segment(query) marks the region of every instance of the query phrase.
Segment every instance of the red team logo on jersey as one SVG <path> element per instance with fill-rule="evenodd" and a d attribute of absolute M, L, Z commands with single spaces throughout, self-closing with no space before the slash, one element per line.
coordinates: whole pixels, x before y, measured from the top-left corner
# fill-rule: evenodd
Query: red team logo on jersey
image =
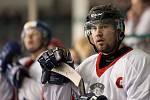
<path fill-rule="evenodd" d="M 123 77 L 118 77 L 116 81 L 116 84 L 118 88 L 123 88 L 123 84 L 122 86 L 123 83 L 122 80 L 123 82 Z"/>

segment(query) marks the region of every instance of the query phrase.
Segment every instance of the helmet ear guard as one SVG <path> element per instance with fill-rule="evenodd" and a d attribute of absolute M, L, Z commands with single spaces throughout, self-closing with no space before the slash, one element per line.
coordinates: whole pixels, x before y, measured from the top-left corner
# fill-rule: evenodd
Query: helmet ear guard
<path fill-rule="evenodd" d="M 98 50 L 95 45 L 91 42 L 90 37 L 91 33 L 92 35 L 91 30 L 91 24 L 87 22 L 84 26 L 84 32 L 86 37 L 88 38 L 89 42 L 93 47 L 96 53 L 97 52 L 98 54 Z"/>
<path fill-rule="evenodd" d="M 124 39 L 125 35 L 124 33 L 125 29 L 124 21 L 125 20 L 122 19 L 118 20 L 117 26 L 118 36 L 118 40 L 121 41 Z"/>
<path fill-rule="evenodd" d="M 91 26 L 89 22 L 86 22 L 84 26 L 84 30 L 85 36 L 90 36 L 92 34 L 91 31 Z"/>

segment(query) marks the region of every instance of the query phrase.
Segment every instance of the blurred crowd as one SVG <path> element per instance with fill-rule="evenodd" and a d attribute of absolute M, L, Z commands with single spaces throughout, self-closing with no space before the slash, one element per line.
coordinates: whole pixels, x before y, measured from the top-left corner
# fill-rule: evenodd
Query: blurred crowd
<path fill-rule="evenodd" d="M 139 48 L 143 50 L 148 53 L 150 53 L 150 27 L 149 29 L 150 22 L 150 18 L 148 17 L 150 14 L 150 1 L 148 0 L 131 0 L 131 6 L 127 13 L 126 29 L 125 33 L 127 37 L 126 36 L 125 43 L 125 44 L 129 45 L 135 48 Z"/>

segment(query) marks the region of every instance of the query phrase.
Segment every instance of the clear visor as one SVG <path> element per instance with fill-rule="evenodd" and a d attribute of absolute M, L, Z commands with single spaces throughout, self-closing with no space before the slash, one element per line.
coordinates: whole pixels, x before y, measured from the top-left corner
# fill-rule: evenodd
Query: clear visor
<path fill-rule="evenodd" d="M 91 36 L 91 29 L 96 26 L 98 26 L 111 25 L 115 30 L 116 26 L 116 21 L 113 19 L 102 19 L 104 20 L 100 20 L 90 21 L 85 23 L 84 32 L 85 30 L 85 35 L 89 36 L 90 34 Z"/>

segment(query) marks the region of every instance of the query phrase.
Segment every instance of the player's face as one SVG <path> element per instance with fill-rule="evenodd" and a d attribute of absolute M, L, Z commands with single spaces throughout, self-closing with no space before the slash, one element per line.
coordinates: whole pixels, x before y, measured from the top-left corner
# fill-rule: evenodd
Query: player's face
<path fill-rule="evenodd" d="M 41 49 L 42 43 L 43 45 L 43 40 L 42 35 L 37 29 L 33 28 L 30 29 L 26 31 L 28 32 L 25 33 L 24 40 L 23 41 L 26 49 L 30 52 L 34 52 L 38 50 L 40 47 Z"/>
<path fill-rule="evenodd" d="M 117 35 L 115 30 L 113 26 L 109 24 L 103 24 L 99 25 L 93 25 L 91 29 L 92 36 L 91 34 L 94 43 L 98 50 L 99 51 L 104 53 L 108 53 L 106 54 L 113 52 L 117 45 Z"/>

